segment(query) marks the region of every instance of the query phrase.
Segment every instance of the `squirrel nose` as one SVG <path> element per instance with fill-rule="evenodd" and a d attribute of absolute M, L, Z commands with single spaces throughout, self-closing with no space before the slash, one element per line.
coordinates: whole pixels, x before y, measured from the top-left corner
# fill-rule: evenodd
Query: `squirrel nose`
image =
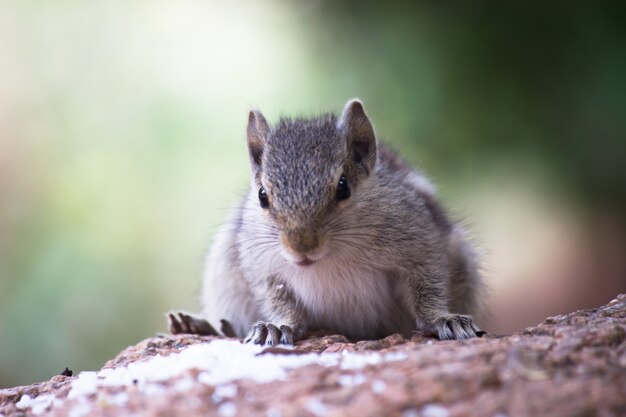
<path fill-rule="evenodd" d="M 282 244 L 290 251 L 299 254 L 304 255 L 318 248 L 320 241 L 319 234 L 316 230 L 304 229 L 297 229 L 291 230 L 282 233 Z"/>

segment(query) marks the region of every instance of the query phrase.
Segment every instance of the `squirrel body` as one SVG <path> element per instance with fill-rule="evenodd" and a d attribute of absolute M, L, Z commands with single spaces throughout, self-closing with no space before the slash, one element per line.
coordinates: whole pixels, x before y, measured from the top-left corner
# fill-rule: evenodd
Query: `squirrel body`
<path fill-rule="evenodd" d="M 207 258 L 202 291 L 203 317 L 213 324 L 225 319 L 232 325 L 231 332 L 254 343 L 292 343 L 309 330 L 323 329 L 342 334 L 352 340 L 373 339 L 399 332 L 408 337 L 416 330 L 432 331 L 442 339 L 471 338 L 480 333 L 471 316 L 478 312 L 482 296 L 482 284 L 474 253 L 460 226 L 450 221 L 435 198 L 434 186 L 377 139 L 360 100 L 350 100 L 340 118 L 330 115 L 309 119 L 282 119 L 272 128 L 259 111 L 250 111 L 247 135 L 252 174 L 250 191 L 217 233 Z"/>

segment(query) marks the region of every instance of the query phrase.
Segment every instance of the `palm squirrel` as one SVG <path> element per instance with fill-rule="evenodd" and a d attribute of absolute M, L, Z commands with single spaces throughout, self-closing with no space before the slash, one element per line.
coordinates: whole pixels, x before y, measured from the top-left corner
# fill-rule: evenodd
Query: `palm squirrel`
<path fill-rule="evenodd" d="M 210 323 L 222 322 L 221 331 L 228 336 L 246 337 L 246 341 L 258 344 L 292 344 L 310 330 L 323 329 L 342 334 L 352 340 L 373 339 L 399 332 L 408 337 L 415 331 L 432 332 L 441 339 L 464 339 L 483 334 L 474 323 L 471 314 L 476 314 L 482 299 L 482 285 L 473 249 L 466 239 L 462 228 L 450 221 L 435 198 L 434 188 L 429 181 L 376 139 L 374 129 L 359 100 L 353 99 L 347 103 L 340 118 L 330 114 L 311 119 L 283 118 L 272 128 L 258 110 L 249 111 L 247 141 L 251 171 L 251 189 L 218 232 L 209 252 L 203 281 L 202 318 L 181 312 L 169 314 L 169 328 L 172 333 L 218 334 Z"/>

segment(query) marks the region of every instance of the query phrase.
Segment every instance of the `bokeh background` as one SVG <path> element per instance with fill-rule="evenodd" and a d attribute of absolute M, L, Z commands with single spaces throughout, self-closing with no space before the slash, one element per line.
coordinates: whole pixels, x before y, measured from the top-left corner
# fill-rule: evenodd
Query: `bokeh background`
<path fill-rule="evenodd" d="M 428 1 L 392 5 L 384 2 L 292 1 L 58 1 L 13 0 L 0 2 L 0 388 L 49 378 L 67 366 L 75 371 L 96 369 L 123 348 L 165 329 L 164 312 L 174 308 L 198 310 L 198 290 L 204 254 L 216 227 L 246 189 L 248 172 L 244 132 L 248 108 L 260 107 L 271 121 L 281 114 L 313 114 L 327 110 L 340 111 L 347 98 L 361 97 L 380 135 L 433 178 L 444 202 L 457 219 L 464 219 L 481 250 L 490 291 L 490 319 L 484 328 L 497 332 L 519 331 L 547 316 L 606 303 L 626 287 L 626 18 L 619 3 L 533 2 L 467 2 L 453 6 Z"/>

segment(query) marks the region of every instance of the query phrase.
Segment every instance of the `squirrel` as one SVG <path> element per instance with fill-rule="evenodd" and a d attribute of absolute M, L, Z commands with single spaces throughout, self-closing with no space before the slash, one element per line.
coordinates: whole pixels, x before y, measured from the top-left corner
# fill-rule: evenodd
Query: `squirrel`
<path fill-rule="evenodd" d="M 281 118 L 273 128 L 259 110 L 251 110 L 248 117 L 247 140 L 251 170 L 251 189 L 218 232 L 208 254 L 202 292 L 202 317 L 181 313 L 169 313 L 169 328 L 172 333 L 219 334 L 211 324 L 221 322 L 221 333 L 256 344 L 292 344 L 311 330 L 324 329 L 341 334 L 352 340 L 375 339 L 399 332 L 409 338 L 414 331 L 430 332 L 442 339 L 464 339 L 483 335 L 472 319 L 481 306 L 483 285 L 477 266 L 477 257 L 462 228 L 451 221 L 435 198 L 435 190 L 429 181 L 378 140 L 361 101 L 354 99 L 348 101 L 340 117 L 329 114 L 314 118 Z"/>

